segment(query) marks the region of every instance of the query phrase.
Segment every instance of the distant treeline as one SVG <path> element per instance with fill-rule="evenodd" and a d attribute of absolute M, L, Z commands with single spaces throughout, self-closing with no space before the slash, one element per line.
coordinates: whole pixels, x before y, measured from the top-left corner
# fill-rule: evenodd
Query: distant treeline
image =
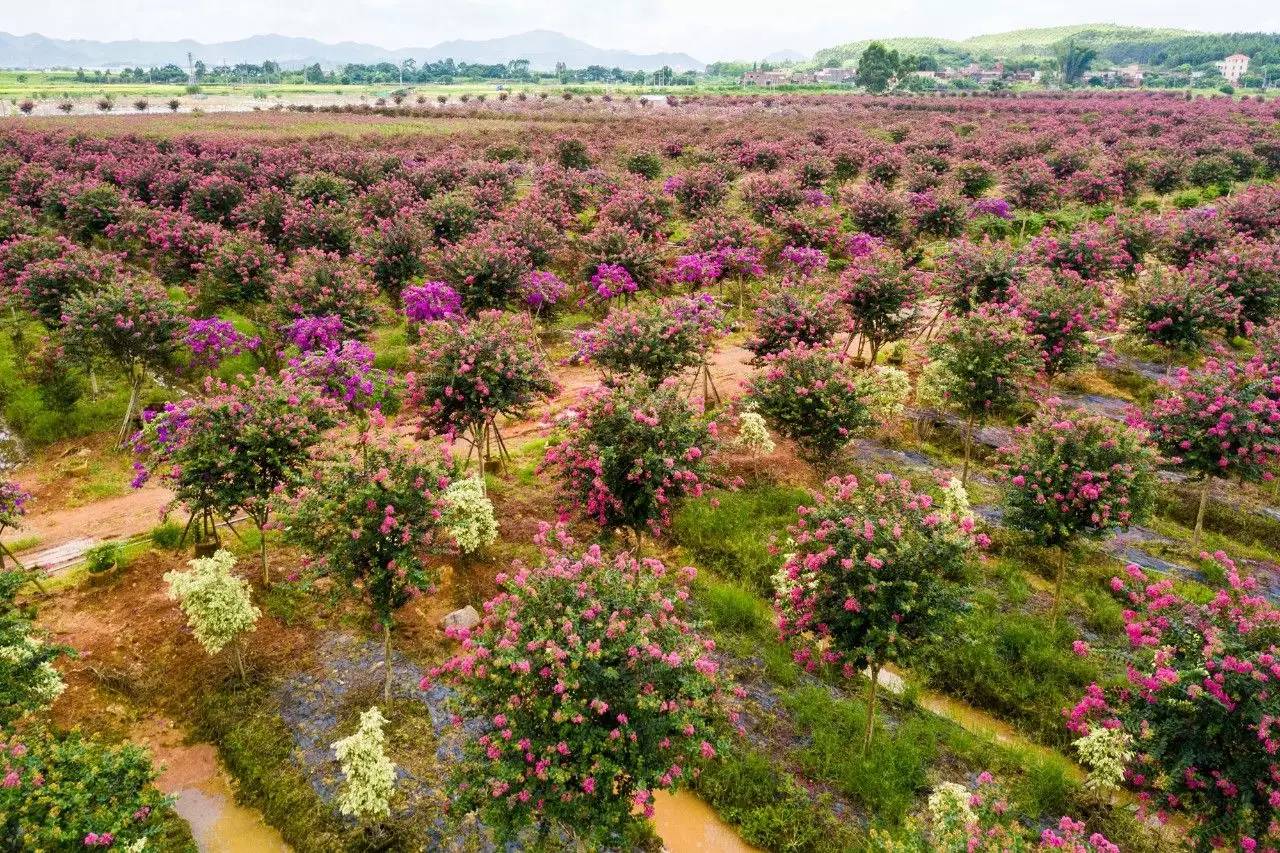
<path fill-rule="evenodd" d="M 1241 53 L 1251 57 L 1251 65 L 1265 65 L 1280 64 L 1280 35 L 1260 33 L 1238 33 L 1234 34 L 1212 34 L 1172 37 L 1156 41 L 1118 42 L 1098 48 L 1099 58 L 1118 64 L 1136 63 L 1175 70 L 1181 66 L 1199 66 L 1219 60 L 1230 54 Z"/>

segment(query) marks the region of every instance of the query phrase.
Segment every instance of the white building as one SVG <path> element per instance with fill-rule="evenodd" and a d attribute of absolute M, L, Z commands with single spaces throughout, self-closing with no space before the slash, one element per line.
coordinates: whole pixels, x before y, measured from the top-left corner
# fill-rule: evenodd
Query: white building
<path fill-rule="evenodd" d="M 1250 60 L 1248 56 L 1238 53 L 1226 57 L 1222 60 L 1214 63 L 1224 78 L 1233 84 L 1238 83 L 1241 77 L 1247 72 Z"/>

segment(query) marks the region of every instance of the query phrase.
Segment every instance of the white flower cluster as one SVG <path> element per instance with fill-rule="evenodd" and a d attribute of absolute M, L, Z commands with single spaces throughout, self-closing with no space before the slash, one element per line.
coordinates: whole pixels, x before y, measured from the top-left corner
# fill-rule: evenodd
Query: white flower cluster
<path fill-rule="evenodd" d="M 498 537 L 498 527 L 493 504 L 487 496 L 483 482 L 477 476 L 458 480 L 450 484 L 443 494 L 447 506 L 442 517 L 442 522 L 461 550 L 468 554 L 492 544 Z"/>
<path fill-rule="evenodd" d="M 1090 770 L 1086 783 L 1086 787 L 1103 790 L 1116 789 L 1124 779 L 1124 771 L 1134 756 L 1131 735 L 1121 730 L 1099 726 L 1091 729 L 1089 733 L 1073 742 L 1080 754 L 1083 762 Z"/>
<path fill-rule="evenodd" d="M 395 780 L 395 766 L 385 753 L 385 737 L 382 727 L 387 721 L 376 706 L 361 714 L 359 727 L 355 733 L 332 744 L 346 781 L 338 799 L 341 814 L 363 819 L 386 817 L 390 814 L 390 802 Z"/>
<path fill-rule="evenodd" d="M 971 793 L 965 786 L 952 782 L 941 782 L 928 797 L 927 807 L 931 829 L 930 835 L 935 850 L 967 850 L 968 827 L 977 821 L 977 816 L 970 806 Z"/>
<path fill-rule="evenodd" d="M 903 412 L 912 387 L 910 377 L 902 370 L 892 366 L 878 365 L 867 371 L 863 371 L 855 380 L 855 386 L 858 394 L 864 401 L 874 418 L 881 423 L 889 423 L 899 418 Z"/>
<path fill-rule="evenodd" d="M 65 690 L 65 684 L 51 662 L 46 661 L 39 664 L 22 685 L 21 690 L 41 707 L 50 705 Z M 30 636 L 23 636 L 16 643 L 0 646 L 0 659 L 13 665 L 15 669 L 22 668 L 29 665 L 37 656 L 44 644 L 39 640 Z"/>
<path fill-rule="evenodd" d="M 739 433 L 735 442 L 737 446 L 755 455 L 768 455 L 774 452 L 775 444 L 768 431 L 764 419 L 758 412 L 747 411 L 740 414 L 739 419 Z"/>
<path fill-rule="evenodd" d="M 251 601 L 249 582 L 230 574 L 236 562 L 235 557 L 225 550 L 219 550 L 212 557 L 190 560 L 191 570 L 186 572 L 169 572 L 163 577 L 169 586 L 169 597 L 179 603 L 197 640 L 210 655 L 216 654 L 239 637 L 242 633 L 253 630 L 261 612 Z"/>

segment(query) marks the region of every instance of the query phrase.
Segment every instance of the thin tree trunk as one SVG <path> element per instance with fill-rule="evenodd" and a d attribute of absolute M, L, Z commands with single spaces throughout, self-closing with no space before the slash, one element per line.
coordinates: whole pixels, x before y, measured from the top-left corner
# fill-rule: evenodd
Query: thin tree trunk
<path fill-rule="evenodd" d="M 131 376 L 130 393 L 126 410 L 118 438 L 118 443 L 124 446 L 129 436 L 129 428 L 139 395 L 142 378 L 139 371 L 135 370 L 134 374 Z"/>
<path fill-rule="evenodd" d="M 1201 538 L 1203 530 L 1203 524 L 1209 499 L 1212 477 L 1206 477 L 1202 486 L 1197 514 L 1193 531 L 1192 546 L 1193 551 L 1199 548 Z"/>
<path fill-rule="evenodd" d="M 391 648 L 391 627 L 389 622 L 384 622 L 383 653 L 385 674 L 384 689 L 384 702 L 389 704 L 392 696 L 392 671 Z"/>
<path fill-rule="evenodd" d="M 1051 629 L 1056 627 L 1060 606 L 1062 584 L 1065 571 L 1066 555 L 1066 550 L 1065 546 L 1059 546 L 1055 578 L 1054 596 L 1051 613 Z"/>
<path fill-rule="evenodd" d="M 241 640 L 237 639 L 234 644 L 234 648 L 236 660 L 242 682 L 247 683 L 247 677 L 243 661 L 242 648 Z"/>
<path fill-rule="evenodd" d="M 260 536 L 259 551 L 261 566 L 263 573 L 263 581 L 264 587 L 269 587 L 270 582 L 269 567 L 267 556 L 267 548 L 265 536 L 264 523 L 258 523 L 258 527 Z"/>
<path fill-rule="evenodd" d="M 867 700 L 867 717 L 862 752 L 864 757 L 869 754 L 873 736 L 879 673 L 880 669 L 879 665 L 873 665 L 870 670 L 871 674 Z"/>
<path fill-rule="evenodd" d="M 967 487 L 967 479 L 970 466 L 972 444 L 974 428 L 974 417 L 971 413 L 966 422 L 964 438 L 964 454 L 961 484 Z"/>

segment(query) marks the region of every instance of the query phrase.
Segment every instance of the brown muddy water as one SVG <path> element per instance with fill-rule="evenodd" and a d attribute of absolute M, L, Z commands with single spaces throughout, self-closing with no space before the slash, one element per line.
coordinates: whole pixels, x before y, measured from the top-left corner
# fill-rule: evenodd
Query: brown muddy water
<path fill-rule="evenodd" d="M 724 823 L 710 806 L 690 792 L 682 790 L 673 795 L 657 791 L 654 796 L 654 825 L 668 853 L 699 853 L 704 850 L 723 853 L 758 853 L 758 849 L 744 842 L 728 824 Z"/>

